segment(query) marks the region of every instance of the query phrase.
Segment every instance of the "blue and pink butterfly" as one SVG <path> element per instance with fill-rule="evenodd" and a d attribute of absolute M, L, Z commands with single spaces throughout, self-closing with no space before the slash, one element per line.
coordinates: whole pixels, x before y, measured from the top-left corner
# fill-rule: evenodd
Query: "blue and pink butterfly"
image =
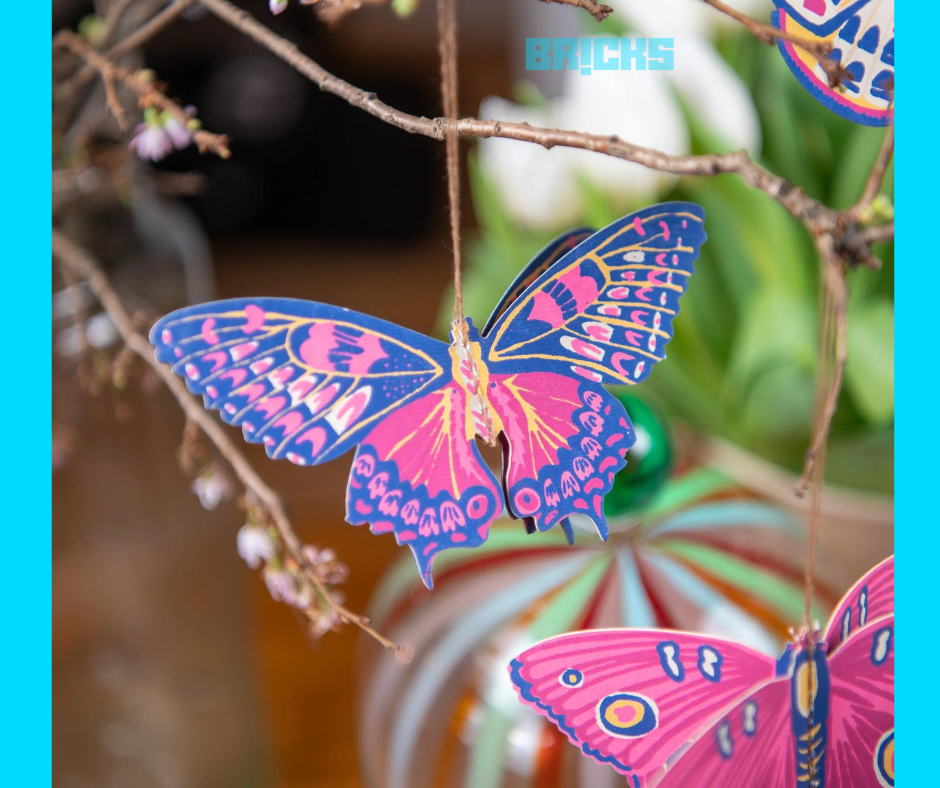
<path fill-rule="evenodd" d="M 773 0 L 777 8 L 772 17 L 774 26 L 805 41 L 829 45 L 831 49 L 829 58 L 839 64 L 845 75 L 836 86 L 830 86 L 829 76 L 813 55 L 790 41 L 779 39 L 778 46 L 790 68 L 807 90 L 819 101 L 841 116 L 858 123 L 874 126 L 890 125 L 893 121 L 895 24 L 894 19 L 894 0 Z"/>
<path fill-rule="evenodd" d="M 247 298 L 197 305 L 169 314 L 150 333 L 158 359 L 169 364 L 227 422 L 241 427 L 247 441 L 264 444 L 269 456 L 307 466 L 326 462 L 357 446 L 347 490 L 347 520 L 353 524 L 369 524 L 373 533 L 390 533 L 413 550 L 423 580 L 430 587 L 432 558 L 444 548 L 480 546 L 504 506 L 530 530 L 544 531 L 578 513 L 589 516 L 606 539 L 603 499 L 635 438 L 624 408 L 603 386 L 639 384 L 661 359 L 704 236 L 704 210 L 690 203 L 669 203 L 640 210 L 597 232 L 580 229 L 556 239 L 521 272 L 480 334 L 470 319 L 455 324 L 449 345 L 384 321 L 335 306 L 283 298 Z M 483 461 L 474 438 L 504 445 L 502 484 Z"/>
<path fill-rule="evenodd" d="M 744 645 L 708 636 L 667 630 L 617 629 L 568 633 L 536 644 L 511 661 L 510 675 L 522 701 L 553 721 L 583 753 L 625 775 L 630 788 L 850 788 L 894 788 L 894 562 L 892 556 L 871 570 L 841 599 L 824 632 L 802 632 L 777 661 Z"/>

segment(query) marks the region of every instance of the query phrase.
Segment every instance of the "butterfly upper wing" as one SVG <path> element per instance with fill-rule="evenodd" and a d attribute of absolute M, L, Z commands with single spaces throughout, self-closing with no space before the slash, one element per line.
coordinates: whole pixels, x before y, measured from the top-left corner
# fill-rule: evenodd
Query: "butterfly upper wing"
<path fill-rule="evenodd" d="M 877 619 L 852 633 L 829 657 L 830 682 L 829 749 L 826 760 L 826 785 L 860 788 L 876 788 L 894 785 L 894 613 Z"/>
<path fill-rule="evenodd" d="M 854 632 L 877 618 L 894 614 L 894 557 L 891 556 L 874 567 L 859 580 L 845 595 L 836 607 L 827 626 L 824 638 L 830 654 Z"/>
<path fill-rule="evenodd" d="M 784 0 L 774 0 L 779 9 L 771 16 L 775 26 L 802 39 L 831 46 L 830 58 L 838 62 L 847 74 L 838 86 L 830 87 L 828 76 L 815 57 L 789 41 L 778 39 L 778 46 L 793 73 L 814 97 L 842 117 L 867 125 L 889 125 L 893 118 L 894 50 L 894 0 L 842 0 L 834 3 L 827 0 L 805 0 L 797 5 Z"/>
<path fill-rule="evenodd" d="M 263 298 L 230 300 L 197 305 L 173 312 L 156 323 L 150 334 L 159 360 L 171 365 L 174 372 L 184 377 L 191 392 L 203 395 L 207 407 L 219 410 L 225 422 L 242 427 L 247 441 L 265 444 L 269 457 L 289 459 L 299 464 L 321 463 L 339 456 L 364 437 L 377 423 L 403 404 L 446 384 L 450 378 L 450 364 L 445 344 L 392 324 L 338 307 L 300 300 Z"/>
<path fill-rule="evenodd" d="M 435 554 L 448 547 L 476 547 L 486 540 L 490 523 L 502 512 L 502 493 L 497 481 L 481 457 L 473 438 L 474 431 L 467 419 L 468 409 L 465 389 L 453 382 L 399 409 L 392 420 L 383 421 L 362 441 L 355 458 L 347 492 L 347 520 L 352 524 L 371 523 L 373 532 L 394 532 L 397 540 L 411 547 L 426 586 L 432 587 L 431 564 Z"/>
<path fill-rule="evenodd" d="M 305 465 L 328 461 L 360 443 L 347 492 L 347 513 L 351 523 L 371 523 L 374 532 L 394 531 L 397 539 L 413 548 L 423 580 L 430 586 L 430 564 L 436 552 L 450 546 L 475 546 L 485 540 L 489 524 L 500 512 L 499 488 L 474 446 L 463 390 L 454 384 L 447 345 L 378 319 L 333 306 L 298 300 L 261 298 L 223 301 L 186 308 L 162 318 L 150 333 L 158 359 L 165 362 L 228 423 L 241 426 L 248 441 L 265 444 L 269 456 Z"/>
<path fill-rule="evenodd" d="M 657 788 L 779 788 L 792 788 L 797 785 L 795 742 L 791 719 L 791 687 L 789 678 L 781 678 L 763 685 L 720 716 L 710 727 L 699 735 L 665 770 L 665 776 L 655 784 Z"/>
<path fill-rule="evenodd" d="M 531 647 L 511 662 L 510 675 L 522 700 L 555 723 L 586 754 L 624 774 L 637 776 L 640 785 L 722 711 L 749 691 L 773 678 L 775 661 L 761 653 L 732 642 L 680 632 L 624 629 L 576 632 L 549 639 Z"/>
<path fill-rule="evenodd" d="M 654 363 L 664 358 L 664 347 L 671 337 L 673 320 L 704 237 L 704 209 L 692 203 L 665 203 L 630 214 L 591 236 L 555 263 L 513 302 L 491 330 L 485 360 L 491 372 L 553 371 L 599 383 L 618 385 L 632 384 L 645 379 Z"/>
<path fill-rule="evenodd" d="M 606 539 L 603 502 L 615 474 L 626 464 L 622 456 L 635 440 L 625 409 L 601 384 L 632 384 L 645 379 L 654 363 L 664 357 L 664 347 L 672 335 L 672 323 L 704 236 L 702 208 L 690 203 L 666 203 L 636 212 L 591 235 L 545 270 L 507 307 L 485 338 L 484 356 L 489 372 L 490 398 L 501 422 L 508 447 L 504 462 L 504 482 L 510 514 L 526 519 L 528 527 L 544 530 L 574 514 L 588 514 Z"/>
<path fill-rule="evenodd" d="M 511 305 L 528 287 L 563 255 L 591 236 L 595 231 L 590 228 L 578 228 L 562 234 L 546 245 L 522 270 L 513 281 L 492 312 L 480 335 L 486 336 L 499 319 Z"/>

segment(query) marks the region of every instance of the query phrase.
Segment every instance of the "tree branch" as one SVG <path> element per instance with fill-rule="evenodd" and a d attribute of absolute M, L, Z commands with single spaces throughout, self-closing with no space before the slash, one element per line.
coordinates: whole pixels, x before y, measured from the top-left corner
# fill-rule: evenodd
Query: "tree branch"
<path fill-rule="evenodd" d="M 386 648 L 404 652 L 405 646 L 399 646 L 372 628 L 367 618 L 351 611 L 339 602 L 313 569 L 304 553 L 304 545 L 293 529 L 282 499 L 257 473 L 221 425 L 194 395 L 190 394 L 185 385 L 167 366 L 157 361 L 151 343 L 138 330 L 106 275 L 89 253 L 76 245 L 58 230 L 52 229 L 52 252 L 60 264 L 88 283 L 96 298 L 107 313 L 129 349 L 154 370 L 176 399 L 188 420 L 198 426 L 230 465 L 244 486 L 256 496 L 271 519 L 289 556 L 302 570 L 306 580 L 314 586 L 323 600 L 342 621 L 355 624 Z"/>
<path fill-rule="evenodd" d="M 79 36 L 69 30 L 62 30 L 55 36 L 54 45 L 65 47 L 84 60 L 101 75 L 108 93 L 108 103 L 120 125 L 124 125 L 123 111 L 113 91 L 109 86 L 112 79 L 116 79 L 137 93 L 141 106 L 151 106 L 170 113 L 186 128 L 190 127 L 192 119 L 181 106 L 167 97 L 156 86 L 152 80 L 148 80 L 140 71 L 131 71 L 115 64 L 107 57 L 97 52 Z M 231 157 L 227 136 L 198 129 L 193 131 L 192 138 L 198 149 L 203 153 L 210 151 L 224 159 Z"/>
<path fill-rule="evenodd" d="M 611 7 L 603 4 L 599 4 L 591 0 L 540 0 L 548 4 L 552 3 L 565 4 L 585 9 L 594 17 L 596 21 L 600 22 L 607 18 L 613 11 Z"/>
<path fill-rule="evenodd" d="M 860 219 L 878 196 L 883 185 L 887 169 L 893 155 L 894 147 L 894 125 L 888 127 L 877 158 L 867 180 L 860 199 L 847 213 L 855 219 Z"/>

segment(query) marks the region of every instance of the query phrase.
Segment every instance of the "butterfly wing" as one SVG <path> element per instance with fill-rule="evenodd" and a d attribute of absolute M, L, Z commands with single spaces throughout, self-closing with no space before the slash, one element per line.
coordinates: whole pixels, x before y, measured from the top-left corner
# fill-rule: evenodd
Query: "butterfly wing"
<path fill-rule="evenodd" d="M 606 539 L 606 525 L 602 513 L 603 497 L 611 488 L 614 474 L 624 466 L 623 456 L 635 438 L 624 408 L 601 384 L 632 384 L 645 379 L 671 337 L 673 320 L 704 237 L 704 210 L 691 203 L 666 203 L 639 211 L 590 236 L 554 263 L 511 302 L 484 339 L 490 386 L 489 397 L 500 419 L 507 447 L 504 476 L 510 514 L 527 519 L 527 527 L 543 530 L 573 514 L 588 514 Z"/>
<path fill-rule="evenodd" d="M 412 550 L 425 584 L 432 588 L 431 565 L 435 554 L 449 547 L 477 547 L 486 540 L 490 524 L 502 511 L 502 494 L 496 479 L 484 462 L 473 439 L 474 430 L 467 420 L 466 390 L 452 382 L 444 387 L 400 408 L 393 419 L 383 421 L 363 440 L 357 451 L 347 490 L 347 520 L 354 524 L 372 523 L 373 533 L 394 532 L 398 543 L 408 544 Z"/>
<path fill-rule="evenodd" d="M 836 607 L 827 626 L 824 638 L 830 654 L 854 632 L 877 618 L 893 614 L 894 610 L 894 557 L 891 556 L 877 565 L 859 580 L 845 595 Z"/>
<path fill-rule="evenodd" d="M 789 788 L 797 785 L 795 742 L 791 720 L 791 681 L 787 678 L 771 681 L 749 695 L 723 714 L 666 768 L 664 777 L 656 784 L 657 788 Z"/>
<path fill-rule="evenodd" d="M 481 333 L 482 336 L 486 336 L 499 319 L 516 299 L 537 279 L 563 255 L 591 236 L 595 231 L 590 228 L 578 228 L 560 235 L 545 246 L 522 270 L 513 281 L 489 317 Z"/>
<path fill-rule="evenodd" d="M 826 785 L 876 788 L 894 785 L 894 613 L 873 621 L 852 633 L 829 657 L 830 687 L 829 750 L 826 760 Z"/>
<path fill-rule="evenodd" d="M 786 0 L 774 0 L 779 9 L 771 17 L 775 26 L 802 39 L 831 46 L 830 58 L 836 60 L 847 74 L 838 86 L 830 87 L 828 75 L 811 54 L 789 41 L 778 39 L 778 46 L 792 72 L 816 99 L 841 116 L 858 123 L 875 126 L 889 125 L 893 120 L 894 50 L 894 0 L 843 0 L 833 3 L 826 0 L 807 0 L 796 6 Z"/>
<path fill-rule="evenodd" d="M 378 319 L 332 306 L 297 299 L 236 299 L 194 306 L 167 315 L 154 326 L 150 336 L 158 359 L 167 363 L 228 423 L 242 427 L 246 440 L 265 445 L 268 455 L 303 465 L 323 463 L 360 444 L 346 497 L 350 523 L 370 522 L 375 532 L 391 531 L 414 550 L 424 582 L 430 583 L 430 562 L 437 551 L 451 545 L 473 546 L 484 541 L 489 523 L 500 513 L 498 488 L 467 433 L 466 406 L 452 378 L 450 357 L 445 344 Z"/>
<path fill-rule="evenodd" d="M 510 514 L 526 521 L 528 530 L 544 531 L 574 514 L 587 515 L 593 519 L 602 537 L 606 540 L 608 531 L 603 512 L 603 496 L 612 488 L 614 475 L 625 466 L 624 453 L 633 444 L 635 437 L 625 410 L 619 401 L 599 385 L 554 372 L 523 372 L 511 375 L 491 375 L 489 397 L 501 420 L 504 436 L 504 484 Z"/>
<path fill-rule="evenodd" d="M 721 712 L 753 688 L 774 678 L 774 660 L 737 643 L 682 632 L 622 629 L 575 632 L 546 640 L 521 653 L 510 665 L 511 678 L 522 701 L 553 721 L 584 753 L 622 773 L 636 777 L 635 785 L 640 785 Z"/>

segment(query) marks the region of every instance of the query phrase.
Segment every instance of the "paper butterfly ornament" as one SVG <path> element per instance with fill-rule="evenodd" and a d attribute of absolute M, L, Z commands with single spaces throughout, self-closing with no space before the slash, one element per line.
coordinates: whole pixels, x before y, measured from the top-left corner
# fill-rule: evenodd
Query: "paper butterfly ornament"
<path fill-rule="evenodd" d="M 775 27 L 809 41 L 829 44 L 832 48 L 830 58 L 838 62 L 847 73 L 839 85 L 830 88 L 828 76 L 815 57 L 791 42 L 779 38 L 778 46 L 790 68 L 804 86 L 819 101 L 842 117 L 865 125 L 882 126 L 891 124 L 893 117 L 894 67 L 894 0 L 773 0 L 778 9 L 773 13 L 772 20 Z"/>
<path fill-rule="evenodd" d="M 691 203 L 670 203 L 643 209 L 595 233 L 579 229 L 552 242 L 519 276 L 480 335 L 469 318 L 454 327 L 450 345 L 381 320 L 338 307 L 293 299 L 249 298 L 198 305 L 169 314 L 155 325 L 150 336 L 158 359 L 167 363 L 228 423 L 241 426 L 247 441 L 265 444 L 269 456 L 308 466 L 331 460 L 358 445 L 347 489 L 347 520 L 353 524 L 369 523 L 374 533 L 393 532 L 398 542 L 412 548 L 424 583 L 431 587 L 431 561 L 442 548 L 480 546 L 505 503 L 512 516 L 525 519 L 527 530 L 545 530 L 575 513 L 588 514 L 606 539 L 603 499 L 635 438 L 624 408 L 603 385 L 640 383 L 664 354 L 678 306 L 705 235 L 703 209 Z M 474 441 L 476 435 L 505 447 L 502 487 L 483 461 Z"/>
<path fill-rule="evenodd" d="M 894 785 L 894 557 L 876 566 L 853 587 L 836 608 L 824 633 L 802 634 L 777 661 L 735 642 L 677 631 L 620 629 L 576 632 L 545 640 L 524 652 L 510 666 L 511 677 L 522 700 L 550 719 L 586 754 L 627 776 L 630 788 L 800 788 L 876 788 Z M 810 637 L 817 638 L 810 657 Z"/>

